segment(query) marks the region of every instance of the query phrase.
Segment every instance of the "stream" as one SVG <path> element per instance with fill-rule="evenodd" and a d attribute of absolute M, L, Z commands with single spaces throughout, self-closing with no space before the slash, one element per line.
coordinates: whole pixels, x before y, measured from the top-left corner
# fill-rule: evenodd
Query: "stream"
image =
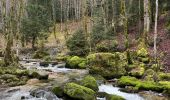
<path fill-rule="evenodd" d="M 115 87 L 111 84 L 103 84 L 99 86 L 99 92 L 105 92 L 105 93 L 117 95 L 121 96 L 127 100 L 146 100 L 138 94 L 134 93 L 127 93 L 119 91 L 120 88 L 116 87 Z"/>
<path fill-rule="evenodd" d="M 54 65 L 55 64 L 50 64 L 47 66 L 40 66 L 40 62 L 27 62 L 24 61 L 20 62 L 20 64 L 29 70 L 35 69 L 34 70 L 49 72 L 49 79 L 53 79 L 53 81 L 45 83 L 37 82 L 39 81 L 33 82 L 31 83 L 33 84 L 28 84 L 21 86 L 14 87 L 10 87 L 5 89 L 1 89 L 0 87 L 0 100 L 64 100 L 60 98 L 59 98 L 52 93 L 48 87 L 50 87 L 55 84 L 61 84 L 66 83 L 71 79 L 79 79 L 79 80 L 86 75 L 90 74 L 89 73 L 88 70 L 84 70 L 74 69 L 65 68 L 65 63 L 61 63 Z M 167 100 L 169 99 L 163 99 L 157 94 L 148 92 L 147 96 L 140 95 L 139 93 L 127 93 L 119 91 L 120 88 L 116 87 L 115 87 L 111 84 L 103 84 L 99 85 L 99 92 L 104 92 L 109 94 L 113 94 L 121 96 L 127 100 Z M 107 100 L 104 98 L 97 98 L 97 100 Z M 150 98 L 148 99 L 148 94 Z M 155 99 L 155 97 L 159 97 L 157 98 Z M 147 94 L 145 93 L 144 93 L 145 95 Z"/>

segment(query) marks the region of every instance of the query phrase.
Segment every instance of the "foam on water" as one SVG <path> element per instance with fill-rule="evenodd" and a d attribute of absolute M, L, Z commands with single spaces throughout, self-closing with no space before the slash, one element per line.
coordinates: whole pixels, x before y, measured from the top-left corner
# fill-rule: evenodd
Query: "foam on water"
<path fill-rule="evenodd" d="M 142 98 L 139 94 L 133 93 L 127 93 L 119 91 L 120 88 L 116 87 L 114 87 L 114 86 L 110 84 L 105 84 L 107 85 L 103 84 L 99 86 L 99 92 L 105 92 L 109 94 L 114 94 L 120 96 L 121 96 L 127 100 L 144 100 L 144 98 Z"/>

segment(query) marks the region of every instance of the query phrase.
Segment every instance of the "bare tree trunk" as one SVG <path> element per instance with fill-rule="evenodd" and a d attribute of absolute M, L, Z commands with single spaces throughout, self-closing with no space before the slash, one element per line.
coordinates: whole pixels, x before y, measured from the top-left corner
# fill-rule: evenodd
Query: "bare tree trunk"
<path fill-rule="evenodd" d="M 157 61 L 157 44 L 156 46 L 157 40 L 157 26 L 158 22 L 157 24 L 158 16 L 158 0 L 156 0 L 156 9 L 155 18 L 155 22 L 154 35 L 154 56 L 156 63 Z"/>
<path fill-rule="evenodd" d="M 150 4 L 149 0 L 144 0 L 144 31 L 143 38 L 144 40 L 143 41 L 145 45 L 147 42 L 148 34 L 150 30 L 150 6 L 149 8 Z"/>

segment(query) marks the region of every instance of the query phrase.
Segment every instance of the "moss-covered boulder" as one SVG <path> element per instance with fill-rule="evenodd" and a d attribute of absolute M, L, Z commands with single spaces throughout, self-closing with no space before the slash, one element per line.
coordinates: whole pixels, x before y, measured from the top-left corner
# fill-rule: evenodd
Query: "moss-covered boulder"
<path fill-rule="evenodd" d="M 63 87 L 59 86 L 55 86 L 52 88 L 52 92 L 58 97 L 63 97 L 64 93 L 64 91 Z"/>
<path fill-rule="evenodd" d="M 74 57 L 69 57 L 66 62 L 66 66 L 67 68 L 78 69 L 82 69 L 86 68 L 86 59 L 76 56 L 72 56 Z"/>
<path fill-rule="evenodd" d="M 157 74 L 156 74 L 154 70 L 150 69 L 146 70 L 143 77 L 145 81 L 157 81 L 159 78 Z"/>
<path fill-rule="evenodd" d="M 142 47 L 138 49 L 137 52 L 137 57 L 139 61 L 144 63 L 147 64 L 150 62 L 149 54 L 146 48 L 144 47 Z"/>
<path fill-rule="evenodd" d="M 126 55 L 123 53 L 115 52 L 117 53 L 97 53 L 91 54 L 87 56 L 87 60 L 90 71 L 90 73 L 94 74 L 98 74 L 106 78 L 110 78 L 117 77 L 124 75 L 126 72 L 125 67 L 126 69 L 127 64 Z"/>
<path fill-rule="evenodd" d="M 74 83 L 67 83 L 64 87 L 64 93 L 69 96 L 69 97 L 73 99 L 84 100 L 96 100 L 95 96 L 95 92 L 91 89 Z"/>
<path fill-rule="evenodd" d="M 163 93 L 168 94 L 166 95 L 170 96 L 170 82 L 168 81 L 160 81 L 159 84 L 163 86 L 164 90 Z"/>
<path fill-rule="evenodd" d="M 159 79 L 162 81 L 170 81 L 170 73 L 165 73 L 161 72 L 160 74 L 159 72 Z"/>
<path fill-rule="evenodd" d="M 86 76 L 81 82 L 81 86 L 82 85 L 91 89 L 95 91 L 98 91 L 98 87 L 97 82 L 94 77 L 90 76 Z"/>
<path fill-rule="evenodd" d="M 150 90 L 154 91 L 161 92 L 164 90 L 163 86 L 162 86 L 159 84 L 155 82 L 151 81 L 144 81 L 137 79 L 134 77 L 127 76 L 123 76 L 119 79 L 118 84 L 119 86 L 123 87 L 128 86 L 132 86 L 139 90 Z"/>
<path fill-rule="evenodd" d="M 141 66 L 137 67 L 133 69 L 129 72 L 130 76 L 138 77 L 142 77 L 144 75 L 144 71 L 145 71 L 144 67 L 139 67 Z"/>
<path fill-rule="evenodd" d="M 113 95 L 107 94 L 106 96 L 106 100 L 126 100 L 122 97 L 117 95 Z"/>

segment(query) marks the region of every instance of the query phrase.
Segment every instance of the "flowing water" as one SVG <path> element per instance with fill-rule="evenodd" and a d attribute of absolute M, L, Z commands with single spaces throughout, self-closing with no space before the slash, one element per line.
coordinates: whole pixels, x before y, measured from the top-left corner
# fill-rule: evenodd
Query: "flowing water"
<path fill-rule="evenodd" d="M 36 88 L 32 85 L 30 86 L 20 86 L 18 90 L 10 92 L 8 91 L 0 91 L 0 100 L 63 100 L 56 96 L 51 92 L 43 89 L 33 90 L 33 91 L 31 90 Z M 23 61 L 19 63 L 29 70 L 32 69 L 48 71 L 50 71 L 54 73 L 65 73 L 64 75 L 66 76 L 62 77 L 60 76 L 62 75 L 55 76 L 55 78 L 56 80 L 62 82 L 60 81 L 67 78 L 69 79 L 68 75 L 72 77 L 83 76 L 88 74 L 88 73 L 85 69 L 84 71 L 82 70 L 73 69 L 65 68 L 65 63 L 61 63 L 56 65 L 49 64 L 49 65 L 45 67 L 46 66 L 40 66 L 40 62 L 32 61 L 34 62 L 27 62 Z M 115 87 L 111 84 L 102 84 L 100 85 L 99 86 L 99 92 L 104 92 L 109 94 L 113 94 L 121 96 L 127 100 L 169 100 L 167 99 L 151 99 L 153 98 L 147 99 L 143 97 L 139 94 L 135 93 L 127 93 L 119 91 L 120 88 L 116 87 Z M 106 98 L 97 98 L 97 100 L 106 100 Z M 26 87 L 28 89 L 23 89 Z M 155 97 L 154 95 L 153 97 Z M 149 94 L 150 96 L 150 93 Z"/>
<path fill-rule="evenodd" d="M 132 93 L 127 93 L 119 91 L 120 88 L 116 87 L 115 87 L 111 84 L 103 84 L 99 86 L 99 92 L 104 92 L 109 94 L 113 94 L 116 95 L 121 96 L 127 100 L 146 100 L 139 95 L 140 94 Z M 106 100 L 103 98 L 98 98 L 101 100 Z"/>

